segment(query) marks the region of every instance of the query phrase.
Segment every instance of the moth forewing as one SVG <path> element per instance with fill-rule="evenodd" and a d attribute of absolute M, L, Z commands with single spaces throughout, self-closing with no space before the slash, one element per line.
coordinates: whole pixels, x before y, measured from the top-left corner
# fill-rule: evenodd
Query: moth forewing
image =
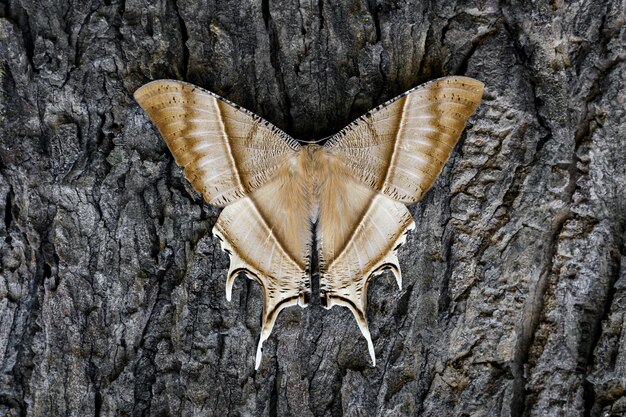
<path fill-rule="evenodd" d="M 173 80 L 159 80 L 147 84 L 137 90 L 134 95 L 135 99 L 146 112 L 159 130 L 177 163 L 183 167 L 185 176 L 210 205 L 225 206 L 248 194 L 271 179 L 280 165 L 297 151 L 300 147 L 296 141 L 270 123 L 214 94 L 191 84 Z"/>
<path fill-rule="evenodd" d="M 448 77 L 432 81 L 417 87 L 393 99 L 356 120 L 330 139 L 326 145 L 330 152 L 342 159 L 355 177 L 394 200 L 409 204 L 420 200 L 433 184 L 456 144 L 468 119 L 480 103 L 484 86 L 481 82 L 467 77 Z"/>

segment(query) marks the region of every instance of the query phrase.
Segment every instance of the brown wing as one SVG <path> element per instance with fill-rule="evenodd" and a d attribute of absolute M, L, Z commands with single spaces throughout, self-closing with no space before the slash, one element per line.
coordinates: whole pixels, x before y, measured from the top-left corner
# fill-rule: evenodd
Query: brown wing
<path fill-rule="evenodd" d="M 426 83 L 388 102 L 358 119 L 330 139 L 325 146 L 335 155 L 339 156 L 351 170 L 354 176 L 374 189 L 400 202 L 411 203 L 420 200 L 426 191 L 431 187 L 454 148 L 468 119 L 480 103 L 484 86 L 481 82 L 467 77 L 448 77 Z"/>
<path fill-rule="evenodd" d="M 303 307 L 307 305 L 310 295 L 310 254 L 312 239 L 310 194 L 302 187 L 303 181 L 302 175 L 295 164 L 287 163 L 280 166 L 273 179 L 247 197 L 243 198 L 228 206 L 223 210 L 212 232 L 222 241 L 222 247 L 230 256 L 230 268 L 228 272 L 226 288 L 227 300 L 231 299 L 233 281 L 240 272 L 244 272 L 249 278 L 257 281 L 262 289 L 264 301 L 262 317 L 262 328 L 256 356 L 255 368 L 260 367 L 263 343 L 269 336 L 279 313 L 284 308 L 298 304 Z"/>
<path fill-rule="evenodd" d="M 224 206 L 240 198 L 269 180 L 280 164 L 299 148 L 297 142 L 268 122 L 212 93 L 190 84 L 172 80 L 159 80 L 144 85 L 135 92 L 135 99 L 147 113 L 158 128 L 178 164 L 183 167 L 185 176 L 210 205 Z"/>
<path fill-rule="evenodd" d="M 368 349 L 374 366 L 376 362 L 374 348 L 368 328 L 366 317 L 367 287 L 370 278 L 390 268 L 401 288 L 401 274 L 395 250 L 406 240 L 406 233 L 415 226 L 410 214 L 405 206 L 375 191 L 352 177 L 350 172 L 341 161 L 331 155 L 326 158 L 320 195 L 319 219 L 317 225 L 317 243 L 320 262 L 320 291 L 323 305 L 327 308 L 337 305 L 348 307 L 354 315 L 358 325 L 368 344 Z"/>
<path fill-rule="evenodd" d="M 263 292 L 264 302 L 261 333 L 256 358 L 256 368 L 260 365 L 263 342 L 268 338 L 278 314 L 284 308 L 295 304 L 306 305 L 310 294 L 309 263 L 312 236 L 307 194 L 302 192 L 292 163 L 296 160 L 300 146 L 284 133 L 259 117 L 201 88 L 180 81 L 160 80 L 148 84 L 135 91 L 135 98 L 158 128 L 179 165 L 183 166 L 185 176 L 211 205 L 225 206 L 213 230 L 231 259 L 226 286 L 227 299 L 230 301 L 234 279 L 241 271 L 258 282 Z"/>

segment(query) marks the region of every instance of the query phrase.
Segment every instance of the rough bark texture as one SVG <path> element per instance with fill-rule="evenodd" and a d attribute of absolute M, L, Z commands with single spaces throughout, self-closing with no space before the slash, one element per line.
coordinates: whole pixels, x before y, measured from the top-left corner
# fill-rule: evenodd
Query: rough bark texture
<path fill-rule="evenodd" d="M 72 1 L 3 0 L 0 4 L 0 242 L 0 416 L 37 416 L 621 416 L 626 414 L 626 35 L 624 1 L 585 0 L 544 2 L 347 0 L 297 1 L 178 0 Z M 380 365 L 371 369 L 363 338 L 347 309 L 323 310 L 315 298 L 310 308 L 284 310 L 266 347 L 262 369 L 254 371 L 254 355 L 260 326 L 261 292 L 254 282 L 238 279 L 230 305 L 224 298 L 224 282 L 228 259 L 209 233 L 220 210 L 207 206 L 185 181 L 153 126 L 131 97 L 134 90 L 151 79 L 176 78 L 199 84 L 267 118 L 297 138 L 308 139 L 329 135 L 372 107 L 426 80 L 452 74 L 470 75 L 486 83 L 485 98 L 444 172 L 425 199 L 410 208 L 418 227 L 400 252 L 405 287 L 398 291 L 391 276 L 383 275 L 370 286 L 368 317 Z"/>

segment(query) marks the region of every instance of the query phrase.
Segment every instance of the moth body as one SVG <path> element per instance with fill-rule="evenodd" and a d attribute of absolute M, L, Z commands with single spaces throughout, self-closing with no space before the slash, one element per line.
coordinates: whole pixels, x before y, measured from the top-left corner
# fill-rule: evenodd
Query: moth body
<path fill-rule="evenodd" d="M 225 286 L 226 298 L 230 301 L 235 278 L 242 273 L 259 283 L 264 297 L 260 336 L 256 356 L 256 368 L 260 367 L 264 340 L 268 339 L 280 310 L 293 305 L 306 306 L 311 296 L 311 251 L 315 243 L 319 261 L 321 302 L 327 309 L 337 305 L 349 308 L 366 340 L 372 362 L 375 366 L 375 348 L 366 322 L 367 288 L 370 278 L 390 269 L 400 288 L 403 282 L 396 252 L 415 223 L 405 205 L 420 200 L 433 184 L 456 144 L 467 121 L 480 102 L 484 84 L 467 77 L 447 77 L 427 83 L 399 96 L 359 118 L 332 137 L 322 146 L 315 144 L 302 145 L 268 122 L 212 93 L 190 84 L 171 80 L 160 80 L 148 84 L 135 91 L 135 98 L 157 126 L 178 164 L 184 168 L 184 175 L 209 204 L 224 207 L 212 231 L 231 258 Z"/>

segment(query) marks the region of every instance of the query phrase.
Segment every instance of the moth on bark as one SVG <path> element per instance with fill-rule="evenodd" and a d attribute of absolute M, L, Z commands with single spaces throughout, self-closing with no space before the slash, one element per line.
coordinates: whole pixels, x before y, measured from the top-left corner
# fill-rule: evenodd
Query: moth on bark
<path fill-rule="evenodd" d="M 256 368 L 260 367 L 263 343 L 269 336 L 280 310 L 297 304 L 305 308 L 311 295 L 310 262 L 314 231 L 319 258 L 320 296 L 325 309 L 337 305 L 349 308 L 366 340 L 373 365 L 377 362 L 366 318 L 366 298 L 369 279 L 390 268 L 400 288 L 402 281 L 396 252 L 415 223 L 405 205 L 419 201 L 433 184 L 456 144 L 468 120 L 480 102 L 484 87 L 481 82 L 467 77 L 446 77 L 418 86 L 367 113 L 330 138 L 323 146 L 300 143 L 262 118 L 206 90 L 181 81 L 159 80 L 146 84 L 135 92 L 135 98 L 156 125 L 185 176 L 209 204 L 224 208 L 212 231 L 231 258 L 226 284 L 226 297 L 230 301 L 234 279 L 240 272 L 259 283 L 263 293 L 262 328 L 256 356 Z"/>

